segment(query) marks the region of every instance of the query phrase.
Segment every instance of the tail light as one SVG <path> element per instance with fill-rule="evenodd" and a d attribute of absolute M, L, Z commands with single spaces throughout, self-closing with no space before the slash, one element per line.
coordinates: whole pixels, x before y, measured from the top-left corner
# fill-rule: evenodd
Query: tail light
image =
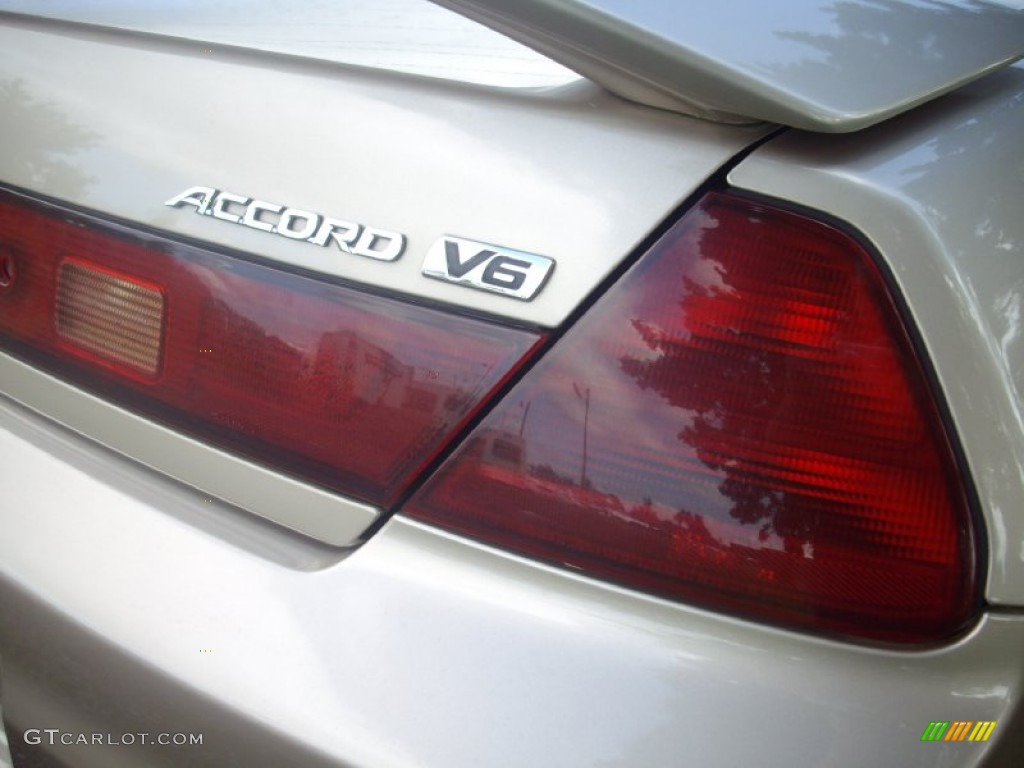
<path fill-rule="evenodd" d="M 389 506 L 538 341 L 538 335 L 376 296 L 101 222 L 0 193 L 0 345 L 82 386 L 180 430 L 365 501 Z"/>
<path fill-rule="evenodd" d="M 642 590 L 740 616 L 823 633 L 913 644 L 947 638 L 968 624 L 976 608 L 976 543 L 965 491 L 934 397 L 885 283 L 869 254 L 856 241 L 828 225 L 784 210 L 716 193 L 699 202 L 514 386 L 405 505 L 404 513 L 486 542 Z M 540 335 L 374 295 L 123 228 L 2 193 L 0 200 L 0 346 L 172 427 L 375 505 L 393 506 L 540 343 Z"/>
<path fill-rule="evenodd" d="M 502 547 L 641 589 L 749 618 L 827 633 L 882 641 L 925 642 L 948 637 L 965 626 L 976 607 L 975 544 L 965 491 L 937 407 L 898 312 L 873 261 L 857 242 L 830 226 L 784 210 L 717 193 L 706 196 L 532 368 L 404 508 L 408 515 Z"/>

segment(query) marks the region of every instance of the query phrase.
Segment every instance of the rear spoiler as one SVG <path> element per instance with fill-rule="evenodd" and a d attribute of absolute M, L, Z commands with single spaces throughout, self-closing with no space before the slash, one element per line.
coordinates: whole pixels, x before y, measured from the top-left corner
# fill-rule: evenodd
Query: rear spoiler
<path fill-rule="evenodd" d="M 888 119 L 1024 57 L 1024 0 L 674 0 L 433 0 L 529 46 L 629 100 L 716 121 L 738 123 L 765 121 L 818 132 L 852 132 Z"/>

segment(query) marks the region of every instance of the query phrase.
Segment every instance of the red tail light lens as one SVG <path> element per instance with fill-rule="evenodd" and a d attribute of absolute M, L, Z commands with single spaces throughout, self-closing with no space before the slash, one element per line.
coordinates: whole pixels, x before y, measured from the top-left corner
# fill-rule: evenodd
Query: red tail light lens
<path fill-rule="evenodd" d="M 0 346 L 178 429 L 370 503 L 388 507 L 538 340 L 537 335 L 379 297 L 126 229 L 0 193 Z"/>
<path fill-rule="evenodd" d="M 786 211 L 714 193 L 694 208 L 533 368 L 410 502 L 406 514 L 485 541 L 641 589 L 767 622 L 877 640 L 923 643 L 948 636 L 965 626 L 976 606 L 974 540 L 964 489 L 936 406 L 898 313 L 871 258 L 857 242 L 832 227 Z"/>

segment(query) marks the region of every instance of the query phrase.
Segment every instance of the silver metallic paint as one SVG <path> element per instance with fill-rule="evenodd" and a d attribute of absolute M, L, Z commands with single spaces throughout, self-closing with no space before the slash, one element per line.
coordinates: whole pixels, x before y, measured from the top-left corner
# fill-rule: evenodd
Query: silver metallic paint
<path fill-rule="evenodd" d="M 202 41 L 201 52 L 215 56 L 221 46 L 240 46 L 268 52 L 304 56 L 328 61 L 507 88 L 553 87 L 579 79 L 576 74 L 510 39 L 425 0 L 306 0 L 300 4 L 273 0 L 129 0 L 0 0 L 0 9 L 34 15 Z"/>
<path fill-rule="evenodd" d="M 349 557 L 233 509 L 92 443 L 0 397 L 0 622 L 5 713 L 30 728 L 43 721 L 92 730 L 146 728 L 205 731 L 209 748 L 186 756 L 211 766 L 233 765 L 244 748 L 246 765 L 388 765 L 777 764 L 976 765 L 1002 748 L 1008 766 L 1021 750 L 1024 622 L 1019 613 L 990 611 L 968 635 L 947 647 L 911 652 L 858 648 L 755 626 L 598 584 L 460 540 L 398 518 Z M 445 228 L 500 242 L 523 227 L 512 211 L 535 215 L 554 205 L 555 219 L 538 218 L 536 250 L 561 242 L 553 229 L 558 216 L 600 228 L 586 246 L 615 235 L 594 251 L 559 248 L 552 252 L 590 287 L 661 214 L 760 129 L 734 131 L 627 107 L 585 85 L 559 94 L 499 97 L 485 90 L 424 85 L 284 59 L 272 62 L 231 50 L 210 82 L 188 46 L 65 28 L 38 34 L 21 22 L 17 33 L 0 30 L 0 65 L 24 79 L 7 91 L 12 109 L 0 114 L 0 178 L 89 207 L 173 229 L 142 203 L 215 167 L 226 187 L 268 192 L 260 178 L 285 179 L 285 198 L 316 210 L 370 198 L 357 215 L 428 208 L 415 233 L 420 245 Z M 959 425 L 982 433 L 964 441 L 998 542 L 1021 544 L 1019 416 L 1009 380 L 1021 372 L 1015 318 L 1019 250 L 959 251 L 955 229 L 990 208 L 1005 217 L 1008 206 L 978 195 L 971 212 L 943 220 L 934 207 L 955 195 L 925 186 L 951 182 L 928 148 L 971 122 L 969 110 L 1017 109 L 1019 88 L 1001 75 L 880 132 L 841 141 L 792 133 L 742 165 L 735 182 L 849 215 L 888 256 L 925 333 Z M 321 179 L 323 152 L 299 145 L 285 163 L 265 142 L 275 129 L 305 129 L 320 147 L 330 147 L 347 110 L 321 103 L 329 98 L 370 110 L 366 126 L 343 130 L 387 143 L 419 136 L 441 143 L 440 158 L 420 157 L 450 200 L 414 181 L 389 200 L 374 184 L 378 170 L 357 161 L 359 189 L 338 189 L 334 172 Z M 1019 119 L 1003 117 L 990 139 L 964 142 L 984 159 L 978 169 L 957 168 L 955 182 L 982 188 L 1021 135 Z M 991 744 L 920 744 L 927 721 L 946 716 L 1000 721 Z M 178 765 L 176 753 L 78 750 L 70 753 L 78 765 Z M 536 317 L 530 305 L 506 301 L 514 318 L 564 317 L 586 289 L 553 282 Z M 274 112 L 245 75 L 250 66 L 275 83 L 299 83 L 298 116 Z M 1017 565 L 1009 556 L 994 566 L 989 593 L 1009 603 L 1020 596 Z M 171 66 L 195 87 L 191 94 L 148 94 L 144 83 Z M 227 141 L 232 107 L 272 122 Z M 202 217 L 187 217 L 186 234 L 215 240 L 214 228 L 245 232 Z M 986 237 L 997 245 L 1021 226 L 997 217 Z M 507 190 L 464 184 L 492 177 L 496 166 L 515 182 Z M 398 162 L 417 154 L 401 143 L 384 181 L 398 180 Z M 452 165 L 470 141 L 479 169 Z M 425 222 L 450 207 L 467 209 L 452 223 Z M 331 148 L 327 168 L 345 168 L 354 158 Z M 262 233 L 247 232 L 240 247 L 261 252 Z M 196 118 L 213 131 L 205 143 L 187 129 Z M 491 128 L 501 155 L 473 134 Z M 229 101 L 196 114 L 191 106 L 206 99 Z M 370 263 L 358 279 L 385 284 Z M 124 96 L 95 84 L 124 81 Z M 461 227 L 477 217 L 487 224 L 478 233 Z M 456 171 L 450 180 L 437 173 L 445 161 Z M 947 116 L 933 136 L 926 120 Z M 428 119 L 434 103 L 451 114 Z M 357 94 L 337 95 L 343 81 Z M 891 151 L 872 143 L 896 139 Z"/>
<path fill-rule="evenodd" d="M 629 592 L 477 546 L 398 517 L 348 558 L 300 571 L 238 546 L 248 521 L 234 519 L 227 530 L 210 527 L 216 516 L 183 487 L 113 455 L 99 455 L 87 442 L 13 406 L 0 405 L 0 455 L 19 455 L 17 477 L 0 464 L 0 483 L 14 490 L 14 503 L 0 507 L 0 647 L 4 647 L 6 704 L 24 728 L 42 721 L 68 729 L 204 731 L 204 748 L 183 753 L 198 766 L 235 765 L 241 753 L 247 766 L 347 764 L 369 766 L 678 765 L 804 765 L 810 755 L 816 765 L 976 766 L 1014 732 L 1013 714 L 1024 689 L 1024 616 L 988 615 L 958 643 L 916 652 L 858 648 L 757 626 Z M 923 727 L 938 717 L 1000 721 L 990 744 L 920 744 Z M 112 765 L 111 756 L 140 765 L 176 765 L 183 760 L 158 749 L 105 752 L 67 748 L 82 765 Z M 299 555 L 298 545 L 281 536 L 276 548 Z"/>
<path fill-rule="evenodd" d="M 0 83 L 18 83 L 0 120 L 0 138 L 11 143 L 11 151 L 0 153 L 0 180 L 135 222 L 383 288 L 542 326 L 556 326 L 652 229 L 728 158 L 769 129 L 728 127 L 634 107 L 586 83 L 547 92 L 506 91 L 374 72 L 329 63 L 229 49 L 206 56 L 195 43 L 43 20 L 32 22 L 0 14 Z M 355 221 L 389 225 L 407 234 L 406 257 L 393 263 L 339 258 L 329 250 L 167 208 L 162 201 L 198 182 L 311 211 L 342 212 Z M 531 302 L 496 302 L 486 294 L 421 276 L 421 259 L 433 242 L 447 232 L 549 256 L 560 263 L 546 290 Z M 172 75 L 178 87 L 153 90 Z M 303 137 L 280 150 L 281 137 Z M 279 94 L 287 94 L 288 109 L 281 109 Z"/>
<path fill-rule="evenodd" d="M 620 95 L 637 102 L 726 122 L 763 120 L 814 131 L 837 132 L 856 131 L 899 114 L 1024 56 L 1024 14 L 977 0 L 792 0 L 777 2 L 752 0 L 669 2 L 645 0 L 433 0 L 523 42 Z"/>
<path fill-rule="evenodd" d="M 986 599 L 997 604 L 1024 605 L 1024 246 L 1024 153 L 1024 66 L 1017 65 L 890 123 L 844 139 L 814 137 L 794 132 L 771 141 L 730 172 L 729 181 L 736 186 L 822 210 L 850 223 L 874 243 L 888 264 L 924 342 L 943 389 L 979 495 L 989 537 Z"/>
<path fill-rule="evenodd" d="M 0 706 L 0 768 L 13 768 L 13 760 L 9 750 L 9 742 L 4 723 L 3 718 L 2 706 Z M 0 663 L 0 681 L 2 681 L 2 663 Z M 0 705 L 2 705 L 2 692 L 0 692 Z"/>

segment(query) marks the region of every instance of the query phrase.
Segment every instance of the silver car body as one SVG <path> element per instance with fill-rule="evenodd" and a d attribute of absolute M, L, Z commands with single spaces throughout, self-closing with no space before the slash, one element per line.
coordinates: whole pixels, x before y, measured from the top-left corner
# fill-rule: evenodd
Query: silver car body
<path fill-rule="evenodd" d="M 589 75 L 584 81 L 518 50 L 497 85 L 465 82 L 479 64 L 461 63 L 452 79 L 422 63 L 455 38 L 449 29 L 411 66 L 397 55 L 352 61 L 351 51 L 379 50 L 379 40 L 325 48 L 307 44 L 356 27 L 340 10 L 318 6 L 304 28 L 257 17 L 241 28 L 228 22 L 238 7 L 226 3 L 178 23 L 135 18 L 122 6 L 93 19 L 72 5 L 53 13 L 76 21 L 0 13 L 0 182 L 12 188 L 113 218 L 400 293 L 544 328 L 558 328 L 647 236 L 710 179 L 822 212 L 857 229 L 885 258 L 933 367 L 976 490 L 987 539 L 986 608 L 968 633 L 942 646 L 910 650 L 857 646 L 756 624 L 612 586 L 451 535 L 396 514 L 366 538 L 386 511 L 348 500 L 168 430 L 0 352 L 0 696 L 13 740 L 28 728 L 78 734 L 203 733 L 202 746 L 41 743 L 40 750 L 71 765 L 795 765 L 1010 765 L 1024 750 L 1024 443 L 1022 302 L 1024 298 L 1024 153 L 1024 66 L 1002 66 L 1024 53 L 1023 15 L 1001 3 L 864 2 L 840 5 L 881 15 L 895 40 L 933 18 L 936 41 L 967 24 L 963 58 L 937 56 L 911 88 L 835 70 L 804 80 L 756 60 L 723 5 L 700 9 L 699 36 L 668 35 L 667 54 L 685 72 L 702 71 L 692 94 L 646 76 L 644 56 L 664 3 L 534 3 L 494 19 L 496 2 L 446 2 L 525 40 Z M 197 184 L 338 215 L 407 236 L 406 255 L 394 262 L 330 258 L 312 247 L 163 204 Z M 446 233 L 548 256 L 558 264 L 538 298 L 526 303 L 423 277 L 420 265 L 431 244 Z M 769 4 L 743 4 L 767 51 L 778 50 L 779 30 L 820 36 L 838 23 L 829 3 L 807 2 L 788 15 Z M 985 744 L 921 743 L 924 726 L 942 718 L 1000 723 Z M 572 36 L 537 42 L 538 18 L 557 30 L 617 30 L 611 51 L 588 50 L 583 58 L 617 66 L 582 66 Z M 476 55 L 510 43 L 473 29 Z M 825 103 L 842 83 L 857 103 Z"/>

